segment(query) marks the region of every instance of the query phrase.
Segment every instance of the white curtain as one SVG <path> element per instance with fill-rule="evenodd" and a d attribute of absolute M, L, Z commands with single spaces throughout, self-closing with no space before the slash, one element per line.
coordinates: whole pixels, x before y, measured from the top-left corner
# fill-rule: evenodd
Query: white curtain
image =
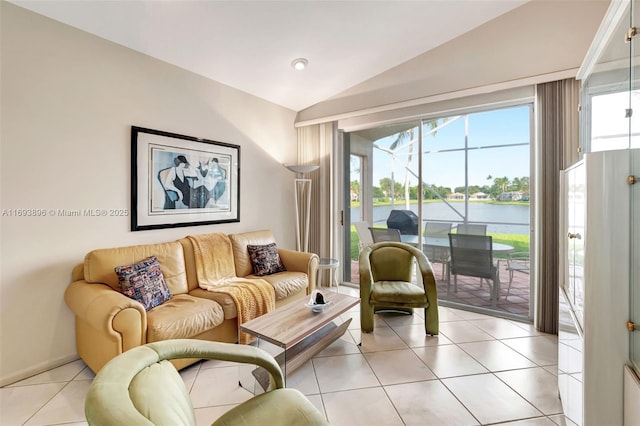
<path fill-rule="evenodd" d="M 321 257 L 331 257 L 336 258 L 339 247 L 338 235 L 334 232 L 339 219 L 335 213 L 337 207 L 334 196 L 338 183 L 336 177 L 334 160 L 335 128 L 335 123 L 325 123 L 301 127 L 297 128 L 298 146 L 298 164 L 319 164 L 320 168 L 306 176 L 312 180 L 309 251 L 317 254 Z"/>

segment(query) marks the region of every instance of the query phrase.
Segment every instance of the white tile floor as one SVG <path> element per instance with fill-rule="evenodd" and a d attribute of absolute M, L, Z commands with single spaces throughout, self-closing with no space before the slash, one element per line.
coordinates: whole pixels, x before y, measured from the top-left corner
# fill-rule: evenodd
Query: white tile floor
<path fill-rule="evenodd" d="M 332 425 L 482 425 L 499 423 L 518 426 L 570 424 L 563 416 L 557 390 L 557 336 L 538 333 L 531 325 L 448 308 L 440 307 L 440 335 L 436 337 L 425 336 L 421 309 L 412 316 L 376 315 L 375 332 L 361 336 L 359 325 L 359 308 L 355 307 L 341 318 L 354 318 L 345 335 L 287 378 L 287 385 L 300 390 L 325 414 Z M 63 366 L 0 389 L 0 422 L 1 426 L 22 425 L 85 425 L 83 410 L 84 398 L 94 375 L 81 360 Z M 208 425 L 228 409 L 251 397 L 250 393 L 238 386 L 239 371 L 236 365 L 206 360 L 180 371 L 192 397 L 198 424 Z M 339 292 L 355 294 L 355 290 L 341 286 Z"/>

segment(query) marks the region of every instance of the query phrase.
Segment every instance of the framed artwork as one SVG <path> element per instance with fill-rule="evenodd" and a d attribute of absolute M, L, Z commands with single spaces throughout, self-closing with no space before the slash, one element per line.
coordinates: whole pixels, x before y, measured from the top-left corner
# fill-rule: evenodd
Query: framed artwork
<path fill-rule="evenodd" d="M 132 126 L 131 141 L 131 230 L 135 231 L 234 222 L 239 222 L 240 180 L 240 147 L 236 145 Z"/>

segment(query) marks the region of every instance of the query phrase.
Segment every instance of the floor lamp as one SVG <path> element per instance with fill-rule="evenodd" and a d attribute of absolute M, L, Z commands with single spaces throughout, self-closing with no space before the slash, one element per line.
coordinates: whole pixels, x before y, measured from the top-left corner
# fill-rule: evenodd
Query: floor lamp
<path fill-rule="evenodd" d="M 310 219 L 311 191 L 312 183 L 311 179 L 304 178 L 304 174 L 311 172 L 319 168 L 319 165 L 284 165 L 291 171 L 295 172 L 297 177 L 294 181 L 294 195 L 295 205 L 296 227 L 296 250 L 306 252 L 309 250 L 309 235 Z"/>

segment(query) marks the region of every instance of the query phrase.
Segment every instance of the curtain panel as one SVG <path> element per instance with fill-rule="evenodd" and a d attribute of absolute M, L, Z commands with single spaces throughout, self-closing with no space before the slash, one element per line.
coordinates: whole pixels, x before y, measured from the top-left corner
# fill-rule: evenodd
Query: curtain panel
<path fill-rule="evenodd" d="M 579 160 L 579 82 L 573 78 L 563 80 L 536 85 L 536 115 L 538 144 L 536 151 L 537 198 L 536 209 L 535 243 L 536 255 L 535 282 L 537 282 L 534 324 L 539 331 L 556 334 L 558 330 L 558 315 L 560 268 L 560 245 L 560 211 L 561 200 L 560 175 L 562 170 Z"/>
<path fill-rule="evenodd" d="M 334 137 L 334 123 L 324 123 L 297 128 L 298 157 L 298 164 L 316 164 L 320 165 L 319 169 L 308 174 L 307 178 L 312 180 L 310 215 L 309 246 L 309 251 L 317 254 L 321 257 L 335 257 L 332 253 L 334 244 L 332 231 L 334 218 L 330 213 L 333 209 L 332 187 L 333 189 L 332 170 L 336 167 L 332 164 Z M 323 273 L 323 278 L 329 275 Z"/>

